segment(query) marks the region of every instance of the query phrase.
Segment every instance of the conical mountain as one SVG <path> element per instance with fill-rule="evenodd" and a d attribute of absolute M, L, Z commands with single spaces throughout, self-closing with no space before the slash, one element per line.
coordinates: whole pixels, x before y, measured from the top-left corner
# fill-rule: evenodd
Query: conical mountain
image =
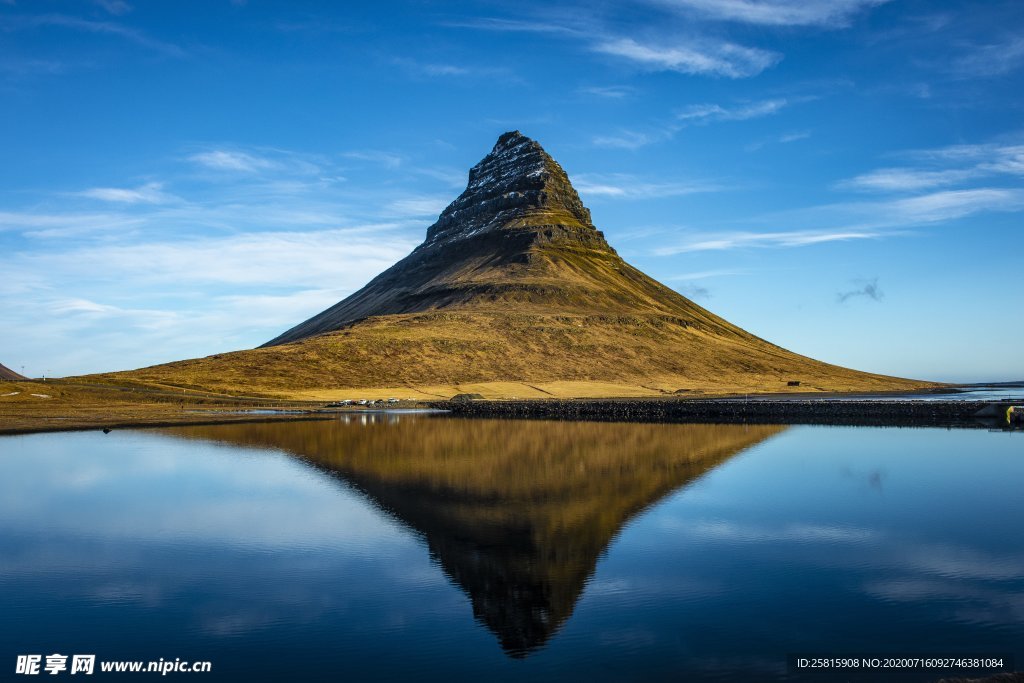
<path fill-rule="evenodd" d="M 514 130 L 501 136 L 490 153 L 470 171 L 467 189 L 442 212 L 437 222 L 427 229 L 426 240 L 410 254 L 353 295 L 268 342 L 265 346 L 284 344 L 340 329 L 367 317 L 441 310 L 496 310 L 535 311 L 569 313 L 664 314 L 725 333 L 739 331 L 623 261 L 591 222 L 591 216 L 559 164 L 535 141 Z"/>
<path fill-rule="evenodd" d="M 853 371 L 803 357 L 769 343 L 725 321 L 626 263 L 604 239 L 561 166 L 536 142 L 516 131 L 503 134 L 488 155 L 470 171 L 467 189 L 444 210 L 419 247 L 354 294 L 257 348 L 115 374 L 115 378 L 233 392 L 329 398 L 389 395 L 408 397 L 442 397 L 465 391 L 492 396 L 544 396 L 655 395 L 684 389 L 722 392 L 787 390 L 791 382 L 800 382 L 800 390 L 892 390 L 922 387 L 925 383 Z"/>
<path fill-rule="evenodd" d="M 0 380 L 21 380 L 28 379 L 23 376 L 11 370 L 4 365 L 0 364 Z"/>

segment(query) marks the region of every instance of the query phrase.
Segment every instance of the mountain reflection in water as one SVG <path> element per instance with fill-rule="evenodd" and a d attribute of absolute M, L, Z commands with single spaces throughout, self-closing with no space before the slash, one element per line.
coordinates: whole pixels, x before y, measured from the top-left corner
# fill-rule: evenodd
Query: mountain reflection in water
<path fill-rule="evenodd" d="M 331 423 L 307 422 L 198 426 L 173 429 L 176 435 L 247 446 L 281 449 L 362 491 L 376 506 L 423 536 L 439 567 L 470 597 L 476 619 L 494 633 L 507 655 L 520 658 L 543 646 L 570 616 L 604 549 L 631 518 L 669 493 L 692 482 L 727 459 L 785 429 L 780 426 L 617 424 L 497 420 L 458 420 L 391 414 L 343 417 Z"/>

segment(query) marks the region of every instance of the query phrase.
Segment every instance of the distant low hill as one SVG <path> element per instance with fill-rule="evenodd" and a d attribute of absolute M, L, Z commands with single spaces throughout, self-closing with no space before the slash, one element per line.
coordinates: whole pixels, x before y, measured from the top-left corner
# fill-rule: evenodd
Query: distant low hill
<path fill-rule="evenodd" d="M 806 358 L 769 343 L 729 323 L 626 263 L 604 239 L 560 165 L 536 142 L 516 131 L 501 135 L 492 151 L 470 171 L 468 186 L 427 231 L 426 240 L 407 256 L 349 297 L 255 349 L 166 364 L 107 377 L 164 385 L 325 398 L 375 390 L 409 397 L 444 396 L 467 390 L 490 396 L 575 396 L 665 394 L 679 391 L 908 390 L 928 383 L 860 372 Z"/>
<path fill-rule="evenodd" d="M 11 370 L 4 365 L 0 364 L 0 380 L 23 380 L 27 379 L 27 378 Z"/>

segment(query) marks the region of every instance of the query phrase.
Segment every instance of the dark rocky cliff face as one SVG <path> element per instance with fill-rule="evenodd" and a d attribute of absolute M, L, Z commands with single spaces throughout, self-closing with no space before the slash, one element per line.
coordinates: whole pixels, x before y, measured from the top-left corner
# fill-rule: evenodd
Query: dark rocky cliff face
<path fill-rule="evenodd" d="M 426 240 L 410 254 L 349 297 L 263 345 L 275 346 L 342 329 L 369 317 L 435 311 L 500 311 L 623 315 L 650 314 L 668 316 L 731 335 L 738 330 L 624 262 L 591 222 L 591 217 L 564 170 L 537 142 L 516 131 L 503 134 L 488 155 L 471 169 L 466 190 L 442 212 L 437 222 L 427 230 Z"/>
<path fill-rule="evenodd" d="M 467 189 L 443 211 L 436 223 L 428 229 L 425 246 L 453 242 L 486 232 L 506 228 L 527 217 L 554 220 L 573 227 L 594 229 L 589 211 L 583 204 L 561 166 L 536 142 L 516 131 L 502 134 L 490 153 L 470 171 Z"/>

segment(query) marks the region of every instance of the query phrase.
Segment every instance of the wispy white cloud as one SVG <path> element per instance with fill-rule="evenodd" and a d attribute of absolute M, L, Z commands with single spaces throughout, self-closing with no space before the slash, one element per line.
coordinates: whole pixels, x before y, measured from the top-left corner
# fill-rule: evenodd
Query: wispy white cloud
<path fill-rule="evenodd" d="M 80 328 L 116 320 L 138 331 L 167 331 L 173 329 L 174 325 L 182 323 L 182 317 L 178 312 L 147 308 L 130 308 L 100 303 L 86 298 L 58 298 L 43 307 L 56 316 L 62 316 L 64 325 Z"/>
<path fill-rule="evenodd" d="M 0 231 L 17 232 L 29 239 L 77 238 L 109 241 L 116 235 L 120 240 L 153 239 L 168 233 L 182 238 L 194 235 L 289 229 L 331 228 L 363 222 L 388 220 L 424 209 L 422 204 L 397 204 L 398 213 L 390 212 L 390 204 L 402 200 L 424 198 L 426 193 L 414 194 L 401 186 L 425 184 L 414 166 L 389 183 L 356 190 L 338 172 L 343 168 L 338 162 L 283 150 L 219 147 L 175 159 L 179 166 L 160 172 L 173 180 L 176 192 L 172 195 L 164 184 L 153 182 L 139 186 L 97 187 L 75 192 L 59 193 L 25 210 L 0 211 Z M 93 211 L 94 205 L 70 201 L 68 197 L 108 203 L 109 210 Z M 196 174 L 195 167 L 206 172 Z M 446 184 L 453 179 L 446 175 Z"/>
<path fill-rule="evenodd" d="M 194 154 L 188 158 L 198 165 L 211 169 L 221 171 L 230 171 L 250 173 L 265 169 L 274 168 L 274 163 L 267 159 L 246 152 L 218 149 Z"/>
<path fill-rule="evenodd" d="M 1024 65 L 1024 37 L 1012 36 L 1003 41 L 973 48 L 970 52 L 955 60 L 952 65 L 953 74 L 967 78 L 998 77 L 1016 70 Z"/>
<path fill-rule="evenodd" d="M 937 160 L 963 162 L 989 158 L 993 154 L 999 152 L 1001 146 L 991 143 L 981 143 L 977 144 L 961 144 L 949 145 L 935 148 L 919 149 L 909 151 L 904 155 L 916 160 L 932 161 Z"/>
<path fill-rule="evenodd" d="M 456 21 L 443 22 L 444 26 L 456 28 L 467 28 L 500 32 L 515 32 L 583 36 L 588 35 L 586 31 L 563 24 L 553 22 L 533 21 L 483 17 Z"/>
<path fill-rule="evenodd" d="M 433 76 L 462 76 L 467 75 L 471 72 L 470 68 L 451 64 L 435 63 L 423 62 L 406 58 L 396 58 L 392 61 L 398 65 L 422 75 Z"/>
<path fill-rule="evenodd" d="M 673 71 L 686 74 L 733 78 L 744 78 L 757 75 L 782 59 L 780 54 L 711 37 L 698 32 L 688 36 L 675 35 L 641 39 L 623 34 L 618 30 L 602 27 L 590 22 L 583 25 L 571 25 L 567 23 L 484 18 L 455 22 L 448 22 L 447 26 L 506 32 L 525 32 L 560 36 L 585 43 L 590 51 L 615 57 L 649 70 Z"/>
<path fill-rule="evenodd" d="M 656 4 L 679 10 L 689 11 L 711 19 L 769 26 L 800 26 L 841 27 L 849 25 L 855 15 L 865 10 L 884 4 L 890 0 L 682 0 L 655 0 Z"/>
<path fill-rule="evenodd" d="M 635 90 L 628 86 L 587 86 L 577 89 L 580 93 L 608 99 L 622 99 L 633 94 Z"/>
<path fill-rule="evenodd" d="M 77 313 L 104 314 L 120 310 L 116 307 L 97 303 L 87 299 L 73 298 L 71 299 L 63 299 L 54 302 L 50 307 L 51 312 L 58 314 L 72 314 Z"/>
<path fill-rule="evenodd" d="M 392 59 L 392 62 L 412 75 L 431 78 L 475 78 L 501 76 L 509 82 L 519 81 L 508 68 L 483 66 L 479 64 L 458 64 L 422 61 L 408 58 L 397 57 Z"/>
<path fill-rule="evenodd" d="M 185 240 L 147 242 L 131 245 L 84 246 L 59 252 L 39 252 L 22 256 L 18 261 L 30 266 L 50 268 L 80 282 L 88 282 L 99 265 L 107 277 L 140 284 L 178 283 L 183 287 L 211 284 L 258 285 L 270 291 L 277 287 L 310 288 L 328 281 L 355 286 L 405 255 L 412 245 L 409 239 L 389 233 L 390 223 L 338 229 L 301 232 L 277 232 L 245 233 L 217 238 L 197 238 Z"/>
<path fill-rule="evenodd" d="M 60 61 L 45 59 L 18 59 L 6 58 L 0 65 L 0 75 L 16 78 L 41 75 L 54 75 L 64 73 L 69 66 L 65 63 Z"/>
<path fill-rule="evenodd" d="M 626 149 L 636 149 L 659 142 L 671 139 L 687 126 L 709 124 L 714 122 L 747 120 L 772 115 L 795 103 L 807 101 L 812 98 L 803 97 L 798 99 L 786 98 L 777 98 L 741 103 L 730 106 L 708 103 L 691 105 L 676 113 L 670 121 L 641 131 L 624 129 L 612 134 L 594 136 L 591 141 L 595 146 Z M 783 141 L 788 142 L 808 137 L 810 133 L 796 133 Z M 765 143 L 761 142 L 750 148 L 755 149 Z"/>
<path fill-rule="evenodd" d="M 467 171 L 459 170 L 452 168 L 425 167 L 421 168 L 413 168 L 412 173 L 424 176 L 438 180 L 450 187 L 461 189 L 467 187 L 468 178 Z"/>
<path fill-rule="evenodd" d="M 931 85 L 927 83 L 920 82 L 907 85 L 902 89 L 905 93 L 913 97 L 924 100 L 930 99 L 933 97 L 933 93 Z"/>
<path fill-rule="evenodd" d="M 922 162 L 918 167 L 892 167 L 878 169 L 837 183 L 837 188 L 844 189 L 896 192 L 921 190 L 955 185 L 970 180 L 1001 175 L 1024 176 L 1024 145 L 989 143 L 957 145 L 925 150 L 917 150 L 903 155 Z"/>
<path fill-rule="evenodd" d="M 749 144 L 744 148 L 750 152 L 756 151 L 770 144 L 788 144 L 807 139 L 811 137 L 810 131 L 795 131 L 777 136 L 759 140 Z"/>
<path fill-rule="evenodd" d="M 701 251 L 716 251 L 737 249 L 798 247 L 835 242 L 885 238 L 908 234 L 905 229 L 950 221 L 981 213 L 1024 210 L 1024 189 L 977 188 L 969 190 L 948 190 L 888 201 L 854 202 L 813 207 L 769 220 L 779 221 L 788 220 L 847 221 L 838 227 L 793 230 L 690 232 L 674 243 L 655 249 L 652 253 L 662 256 Z"/>
<path fill-rule="evenodd" d="M 710 183 L 697 181 L 689 182 L 652 182 L 643 180 L 628 174 L 582 174 L 572 176 L 572 183 L 579 193 L 585 197 L 602 197 L 626 199 L 646 199 L 677 196 L 714 191 L 720 188 Z"/>
<path fill-rule="evenodd" d="M 691 235 L 676 244 L 657 248 L 652 252 L 660 257 L 700 251 L 716 251 L 746 248 L 797 247 L 832 242 L 878 238 L 882 234 L 875 230 L 849 230 L 816 230 L 765 232 L 742 231 L 713 233 L 699 233 Z"/>
<path fill-rule="evenodd" d="M 989 161 L 985 161 L 979 164 L 978 168 L 983 171 L 1001 174 L 1024 175 L 1024 146 L 1014 146 L 1016 147 L 1003 148 L 997 157 Z"/>
<path fill-rule="evenodd" d="M 777 140 L 780 144 L 786 144 L 810 138 L 812 134 L 808 131 L 798 131 L 795 132 L 784 134 L 778 137 Z"/>
<path fill-rule="evenodd" d="M 967 170 L 948 170 L 934 171 L 904 168 L 884 168 L 867 173 L 839 183 L 838 187 L 860 190 L 883 191 L 910 191 L 926 189 L 950 185 L 971 177 L 971 172 Z"/>
<path fill-rule="evenodd" d="M 906 153 L 906 156 L 917 160 L 968 163 L 975 163 L 983 170 L 1009 173 L 1024 174 L 1024 144 L 1012 143 L 983 143 L 979 144 L 961 144 L 929 149 L 916 150 Z"/>
<path fill-rule="evenodd" d="M 809 214 L 816 217 L 831 216 L 842 220 L 857 221 L 857 226 L 872 230 L 881 230 L 919 226 L 949 221 L 980 213 L 1016 211 L 1024 209 L 1024 189 L 1008 188 L 980 187 L 971 189 L 938 191 L 904 198 L 881 201 L 851 202 L 814 207 Z"/>
<path fill-rule="evenodd" d="M 715 121 L 741 121 L 771 115 L 777 113 L 791 103 L 785 98 L 777 98 L 726 107 L 716 104 L 702 104 L 692 105 L 681 111 L 675 116 L 678 120 L 689 123 L 705 123 Z"/>
<path fill-rule="evenodd" d="M 97 21 L 61 14 L 44 14 L 40 15 L 9 18 L 5 23 L 8 28 L 23 29 L 45 27 L 58 27 L 100 35 L 112 35 L 165 55 L 178 58 L 187 56 L 186 51 L 178 45 L 157 39 L 135 28 L 111 21 Z"/>
<path fill-rule="evenodd" d="M 473 70 L 469 67 L 450 64 L 434 63 L 422 63 L 417 65 L 418 69 L 423 73 L 433 76 L 462 76 L 472 74 Z"/>
<path fill-rule="evenodd" d="M 345 158 L 374 163 L 393 169 L 400 167 L 403 162 L 402 156 L 394 153 L 377 150 L 354 150 L 352 151 L 344 152 L 339 155 Z"/>
<path fill-rule="evenodd" d="M 111 14 L 118 16 L 128 13 L 132 10 L 132 6 L 124 0 L 95 0 L 95 3 Z"/>
<path fill-rule="evenodd" d="M 615 134 L 594 136 L 591 141 L 594 146 L 634 150 L 661 140 L 667 139 L 672 133 L 668 130 L 656 131 L 651 133 L 628 130 L 621 130 Z"/>
<path fill-rule="evenodd" d="M 414 196 L 394 200 L 388 206 L 387 213 L 397 218 L 408 217 L 437 217 L 453 199 L 448 197 Z"/>
<path fill-rule="evenodd" d="M 108 202 L 131 204 L 144 203 L 157 204 L 172 201 L 176 198 L 162 191 L 163 183 L 151 182 L 135 188 L 121 188 L 103 187 L 93 188 L 76 193 L 81 196 Z"/>
<path fill-rule="evenodd" d="M 23 236 L 33 238 L 60 238 L 86 234 L 93 235 L 107 233 L 125 233 L 143 224 L 144 220 L 140 217 L 116 213 L 80 213 L 76 212 L 58 213 L 43 213 L 31 211 L 0 211 L 0 232 L 8 231 L 21 232 Z"/>
<path fill-rule="evenodd" d="M 295 323 L 307 312 L 316 313 L 336 303 L 353 291 L 351 285 L 331 289 L 313 287 L 283 294 L 233 294 L 216 297 L 216 307 L 231 312 L 236 319 L 251 320 L 258 320 L 265 329 L 285 329 Z"/>
<path fill-rule="evenodd" d="M 667 44 L 650 42 L 642 43 L 632 38 L 614 38 L 595 43 L 591 49 L 597 52 L 622 58 L 645 67 L 658 70 L 665 70 L 694 75 L 704 75 L 733 78 L 744 78 L 756 75 L 780 61 L 782 56 L 777 53 L 723 41 L 697 40 L 686 43 Z"/>
<path fill-rule="evenodd" d="M 891 211 L 892 220 L 907 224 L 940 222 L 988 211 L 1012 211 L 1024 208 L 1024 190 L 999 188 L 976 188 L 978 189 L 941 191 L 925 195 L 892 201 L 881 205 L 884 210 Z"/>

